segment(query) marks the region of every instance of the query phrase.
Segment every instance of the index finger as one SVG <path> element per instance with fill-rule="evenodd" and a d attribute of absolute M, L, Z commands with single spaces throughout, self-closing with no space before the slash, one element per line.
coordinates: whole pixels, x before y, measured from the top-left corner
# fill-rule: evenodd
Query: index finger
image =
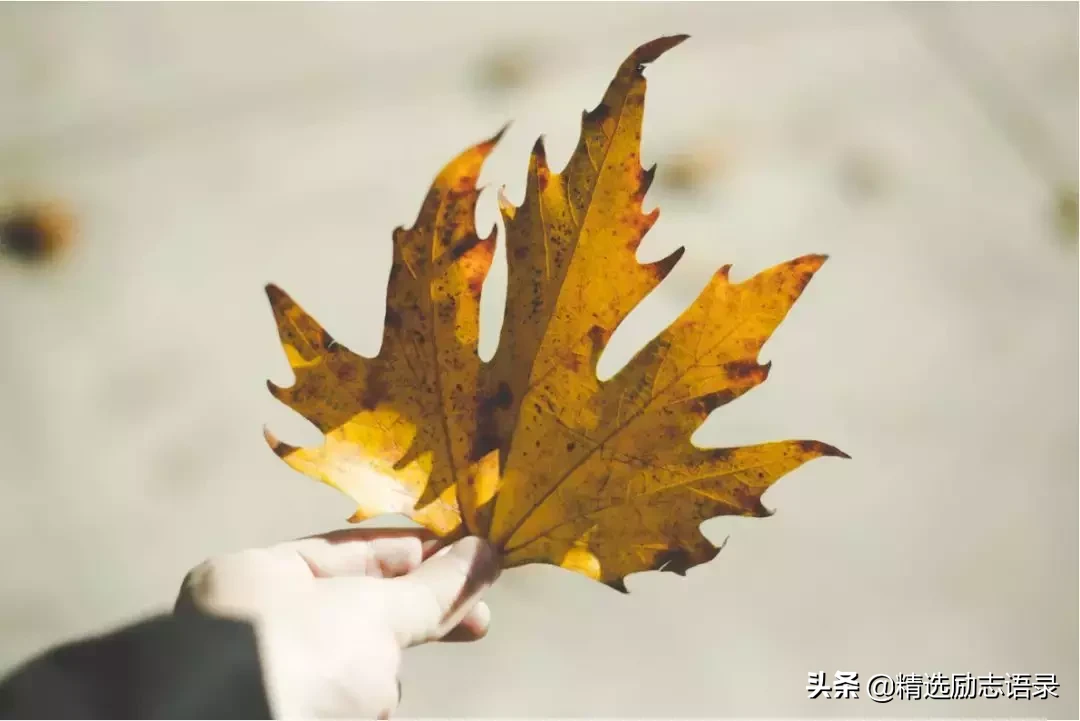
<path fill-rule="evenodd" d="M 337 530 L 280 544 L 274 548 L 286 553 L 296 553 L 305 561 L 315 577 L 320 578 L 349 575 L 381 577 L 394 577 L 414 571 L 438 545 L 439 537 L 427 529 L 419 528 L 358 528 Z"/>

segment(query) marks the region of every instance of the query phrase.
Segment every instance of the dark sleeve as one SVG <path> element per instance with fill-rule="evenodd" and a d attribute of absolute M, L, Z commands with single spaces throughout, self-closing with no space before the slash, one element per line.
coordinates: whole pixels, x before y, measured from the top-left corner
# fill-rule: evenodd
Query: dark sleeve
<path fill-rule="evenodd" d="M 0 683 L 0 718 L 178 718 L 197 719 L 270 718 L 270 713 L 263 685 L 254 632 L 249 624 L 193 613 L 159 616 L 106 635 L 61 646 L 26 664 Z"/>

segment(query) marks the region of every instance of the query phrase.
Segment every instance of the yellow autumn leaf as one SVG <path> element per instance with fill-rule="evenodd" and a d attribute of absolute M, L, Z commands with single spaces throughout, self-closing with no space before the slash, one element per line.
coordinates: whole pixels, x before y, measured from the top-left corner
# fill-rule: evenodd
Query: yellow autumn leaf
<path fill-rule="evenodd" d="M 290 389 L 269 385 L 275 396 L 315 424 L 327 437 L 321 448 L 295 448 L 266 433 L 271 446 L 290 466 L 345 492 L 359 504 L 354 522 L 385 513 L 402 513 L 449 539 L 469 534 L 485 536 L 503 551 L 506 568 L 534 562 L 561 565 L 625 591 L 625 576 L 648 569 L 683 573 L 719 552 L 700 532 L 701 522 L 721 515 L 766 516 L 760 496 L 779 478 L 813 458 L 845 454 L 818 441 L 789 441 L 734 448 L 698 449 L 689 439 L 709 413 L 765 381 L 770 366 L 757 363 L 758 354 L 826 258 L 811 254 L 764 271 L 744 282 L 732 285 L 724 266 L 685 312 L 608 381 L 597 379 L 596 362 L 615 328 L 679 261 L 683 249 L 656 263 L 640 264 L 635 251 L 659 212 L 642 213 L 642 201 L 654 174 L 639 164 L 646 83 L 643 68 L 687 36 L 661 37 L 636 49 L 621 65 L 598 107 L 583 114 L 580 141 L 562 173 L 550 171 L 541 138 L 532 151 L 524 201 L 517 208 L 499 194 L 506 231 L 508 290 L 502 333 L 495 356 L 485 364 L 477 354 L 480 294 L 495 249 L 495 231 L 480 238 L 474 223 L 480 168 L 502 134 L 463 152 L 438 174 L 412 228 L 395 230 L 383 341 L 376 358 L 361 357 L 340 345 L 281 289 L 267 286 L 283 346 L 297 379 Z"/>

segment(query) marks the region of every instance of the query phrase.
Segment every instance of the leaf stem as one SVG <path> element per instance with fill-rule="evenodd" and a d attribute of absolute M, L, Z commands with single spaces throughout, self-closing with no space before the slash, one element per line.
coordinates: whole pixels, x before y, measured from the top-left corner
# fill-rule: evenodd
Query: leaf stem
<path fill-rule="evenodd" d="M 468 530 L 466 524 L 463 522 L 452 531 L 446 535 L 438 538 L 432 551 L 432 555 L 440 551 L 450 545 L 468 536 Z"/>

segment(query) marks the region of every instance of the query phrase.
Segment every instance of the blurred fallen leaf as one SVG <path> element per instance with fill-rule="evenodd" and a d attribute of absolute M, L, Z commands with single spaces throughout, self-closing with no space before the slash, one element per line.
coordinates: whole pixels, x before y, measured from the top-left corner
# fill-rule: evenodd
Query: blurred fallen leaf
<path fill-rule="evenodd" d="M 1078 192 L 1076 187 L 1062 187 L 1057 190 L 1055 199 L 1057 227 L 1067 242 L 1077 243 L 1080 230 L 1080 221 L 1078 221 Z"/>
<path fill-rule="evenodd" d="M 675 194 L 692 194 L 705 190 L 725 169 L 725 156 L 716 145 L 705 142 L 697 142 L 693 148 L 674 152 L 663 158 L 659 164 L 658 179 L 660 188 Z"/>
<path fill-rule="evenodd" d="M 39 264 L 55 261 L 72 243 L 74 228 L 74 220 L 72 215 L 58 203 L 47 203 L 18 205 L 0 213 L 0 253 L 29 264 Z"/>
<path fill-rule="evenodd" d="M 535 52 L 527 47 L 521 45 L 511 48 L 507 47 L 498 49 L 480 57 L 476 62 L 474 82 L 477 88 L 482 92 L 495 95 L 502 94 L 525 87 L 532 79 L 537 68 L 538 58 Z"/>
<path fill-rule="evenodd" d="M 881 161 L 867 151 L 850 151 L 842 157 L 839 169 L 839 179 L 843 190 L 848 197 L 857 200 L 870 200 L 880 197 L 884 193 L 887 183 L 885 168 Z"/>
<path fill-rule="evenodd" d="M 507 236 L 508 288 L 501 342 L 489 363 L 478 358 L 480 296 L 495 251 L 496 229 L 481 237 L 474 225 L 480 170 L 502 133 L 459 154 L 438 174 L 412 227 L 395 229 L 382 345 L 377 357 L 361 357 L 340 344 L 280 288 L 266 288 L 284 350 L 296 378 L 291 388 L 268 384 L 272 394 L 316 425 L 327 436 L 322 447 L 296 448 L 265 432 L 273 451 L 293 468 L 348 494 L 357 504 L 354 523 L 385 513 L 403 513 L 450 540 L 470 533 L 488 538 L 502 551 L 505 567 L 544 562 L 573 570 L 622 591 L 630 573 L 657 569 L 682 574 L 720 552 L 700 531 L 701 522 L 720 515 L 769 516 L 760 497 L 776 480 L 814 458 L 846 455 L 824 442 L 801 440 L 728 448 L 698 448 L 689 439 L 709 414 L 767 380 L 770 364 L 758 364 L 758 353 L 825 261 L 824 255 L 806 255 L 732 284 L 728 265 L 718 270 L 691 306 L 610 380 L 598 381 L 595 365 L 614 330 L 682 258 L 682 247 L 663 260 L 641 265 L 635 253 L 659 212 L 642 213 L 642 202 L 654 175 L 639 163 L 647 66 L 687 37 L 661 37 L 635 50 L 622 64 L 599 105 L 583 115 L 579 143 L 561 174 L 548 168 L 542 137 L 533 147 L 522 205 L 499 198 Z"/>

